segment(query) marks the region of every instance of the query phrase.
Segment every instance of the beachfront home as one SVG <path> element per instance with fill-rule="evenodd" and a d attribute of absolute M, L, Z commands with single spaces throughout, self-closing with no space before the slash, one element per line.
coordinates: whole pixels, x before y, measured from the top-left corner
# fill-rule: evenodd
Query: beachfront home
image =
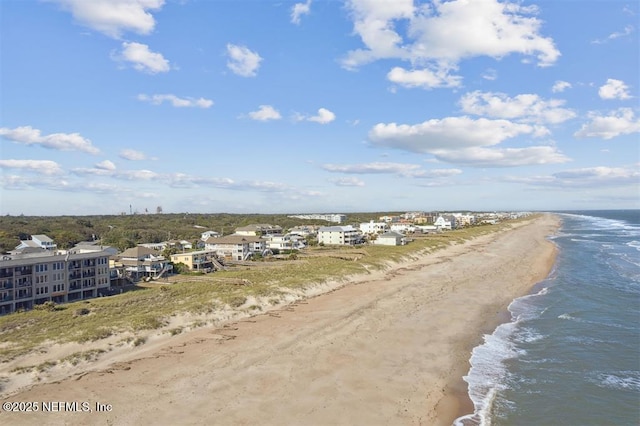
<path fill-rule="evenodd" d="M 249 236 L 260 236 L 275 235 L 279 235 L 283 233 L 283 228 L 277 225 L 261 224 L 255 224 L 237 228 L 236 227 L 234 234 L 238 235 Z"/>
<path fill-rule="evenodd" d="M 319 244 L 330 245 L 355 245 L 363 242 L 363 236 L 360 230 L 354 228 L 350 225 L 346 226 L 340 226 L 322 227 L 318 229 L 317 238 Z"/>
<path fill-rule="evenodd" d="M 46 235 L 31 235 L 31 240 L 20 240 L 20 244 L 14 248 L 17 250 L 21 250 L 25 248 L 39 248 L 47 250 L 56 250 L 57 246 L 51 238 Z"/>
<path fill-rule="evenodd" d="M 141 246 L 138 246 L 128 249 L 113 258 L 113 267 L 118 267 L 120 264 L 124 269 L 126 275 L 133 280 L 137 280 L 143 278 L 148 278 L 155 279 L 159 278 L 166 273 L 171 273 L 173 266 L 164 257 L 160 255 L 158 251 Z"/>
<path fill-rule="evenodd" d="M 50 250 L 42 250 L 37 253 L 10 255 L 4 255 L 0 260 L 0 314 L 6 314 L 22 310 L 32 309 L 35 305 L 50 301 L 57 303 L 62 303 L 92 298 L 108 293 L 110 284 L 108 252 L 100 251 L 84 253 L 68 253 L 64 254 Z"/>
<path fill-rule="evenodd" d="M 403 234 L 396 232 L 390 231 L 377 236 L 377 237 L 373 244 L 379 245 L 397 246 L 406 244 L 406 238 Z"/>
<path fill-rule="evenodd" d="M 364 234 L 372 235 L 382 233 L 388 230 L 390 228 L 386 222 L 375 222 L 372 220 L 366 223 L 362 223 L 359 225 L 360 231 Z"/>
<path fill-rule="evenodd" d="M 216 269 L 222 269 L 222 265 L 218 262 L 216 254 L 214 250 L 200 250 L 189 252 L 179 253 L 171 255 L 171 260 L 174 264 L 179 263 L 183 264 L 191 271 L 210 272 Z"/>
<path fill-rule="evenodd" d="M 439 216 L 434 223 L 434 227 L 435 225 L 438 230 L 450 230 L 452 229 L 452 225 L 451 221 L 447 220 L 442 216 Z"/>
<path fill-rule="evenodd" d="M 247 260 L 255 253 L 263 254 L 266 249 L 266 241 L 259 237 L 255 236 L 236 235 L 232 235 L 215 238 L 210 238 L 205 241 L 205 250 L 212 250 L 220 258 L 230 261 L 242 261 Z"/>

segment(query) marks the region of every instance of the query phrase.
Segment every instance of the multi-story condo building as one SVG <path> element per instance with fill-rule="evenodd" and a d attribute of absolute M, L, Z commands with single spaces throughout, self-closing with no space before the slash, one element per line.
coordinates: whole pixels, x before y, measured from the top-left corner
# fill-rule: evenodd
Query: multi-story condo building
<path fill-rule="evenodd" d="M 356 229 L 350 225 L 348 226 L 342 226 L 322 227 L 318 229 L 317 238 L 319 244 L 334 245 L 354 245 L 363 242 L 363 236 L 360 230 Z"/>
<path fill-rule="evenodd" d="M 53 251 L 44 250 L 39 253 L 4 255 L 0 261 L 0 315 L 18 311 L 32 309 L 35 305 L 50 301 L 57 303 L 62 303 L 97 297 L 108 292 L 110 286 L 109 263 L 109 252 L 101 251 L 82 253 L 70 253 L 62 254 Z"/>

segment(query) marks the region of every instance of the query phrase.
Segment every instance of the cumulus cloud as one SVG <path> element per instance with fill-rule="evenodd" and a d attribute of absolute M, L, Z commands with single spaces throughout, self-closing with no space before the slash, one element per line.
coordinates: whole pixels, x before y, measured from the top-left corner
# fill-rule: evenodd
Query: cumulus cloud
<path fill-rule="evenodd" d="M 482 0 L 475 1 L 457 0 L 427 4 L 415 7 L 413 0 L 399 0 L 391 2 L 364 0 L 351 0 L 347 2 L 354 24 L 354 33 L 360 37 L 366 48 L 349 51 L 342 61 L 343 68 L 353 69 L 379 59 L 397 59 L 409 61 L 412 65 L 427 64 L 432 73 L 454 68 L 461 60 L 481 56 L 487 56 L 498 59 L 514 54 L 537 57 L 538 66 L 548 66 L 554 64 L 560 55 L 552 39 L 539 34 L 542 21 L 535 17 L 537 10 L 535 6 L 524 6 L 517 3 Z M 402 73 L 396 72 L 396 78 L 426 80 L 427 75 Z M 396 29 L 397 24 L 408 25 L 405 38 Z"/>
<path fill-rule="evenodd" d="M 623 81 L 614 79 L 607 79 L 607 81 L 604 85 L 600 87 L 598 92 L 599 96 L 603 99 L 618 99 L 623 100 L 631 98 L 628 92 L 628 87 Z"/>
<path fill-rule="evenodd" d="M 309 15 L 310 13 L 311 0 L 307 0 L 307 3 L 296 3 L 291 9 L 291 22 L 299 26 L 302 15 Z"/>
<path fill-rule="evenodd" d="M 151 33 L 155 26 L 155 20 L 151 12 L 160 11 L 165 1 L 163 0 L 48 0 L 61 5 L 63 9 L 70 11 L 75 20 L 83 25 L 113 38 L 120 38 L 125 31 L 130 31 L 144 35 Z"/>
<path fill-rule="evenodd" d="M 211 100 L 203 98 L 181 98 L 172 94 L 157 94 L 153 95 L 139 94 L 137 97 L 138 100 L 150 103 L 154 105 L 159 105 L 166 101 L 174 107 L 181 108 L 190 107 L 205 108 L 209 108 L 215 103 Z"/>
<path fill-rule="evenodd" d="M 136 161 L 145 160 L 147 159 L 147 157 L 143 152 L 131 149 L 124 149 L 120 151 L 119 156 L 124 159 L 132 161 Z"/>
<path fill-rule="evenodd" d="M 571 160 L 552 146 L 534 146 L 523 148 L 497 148 L 473 147 L 456 150 L 435 150 L 431 153 L 438 159 L 447 162 L 475 167 L 511 167 L 532 165 L 555 164 L 567 162 Z"/>
<path fill-rule="evenodd" d="M 114 163 L 108 160 L 104 160 L 104 161 L 98 163 L 94 166 L 98 169 L 110 171 L 117 169 Z"/>
<path fill-rule="evenodd" d="M 227 44 L 227 54 L 229 58 L 227 65 L 230 70 L 237 75 L 245 77 L 253 77 L 257 75 L 257 71 L 263 58 L 261 58 L 259 54 L 250 50 L 246 47 L 232 44 Z"/>
<path fill-rule="evenodd" d="M 575 132 L 574 136 L 579 138 L 590 137 L 595 137 L 607 140 L 618 136 L 640 132 L 640 119 L 637 119 L 632 109 L 628 108 L 620 108 L 611 112 L 606 116 L 602 116 L 592 112 L 588 114 L 590 121 L 584 124 L 579 131 Z"/>
<path fill-rule="evenodd" d="M 571 88 L 573 86 L 568 82 L 560 80 L 559 80 L 557 81 L 556 81 L 552 87 L 552 92 L 555 93 L 559 93 L 563 92 L 567 89 Z"/>
<path fill-rule="evenodd" d="M 375 125 L 369 132 L 369 138 L 372 143 L 377 146 L 395 148 L 418 153 L 429 153 L 439 149 L 452 149 L 495 145 L 507 139 L 525 134 L 534 134 L 539 130 L 534 126 L 516 123 L 506 120 L 473 119 L 465 116 L 461 117 L 449 117 L 441 119 L 432 119 L 416 125 L 411 125 L 391 123 L 387 124 L 381 123 Z"/>
<path fill-rule="evenodd" d="M 262 121 L 277 120 L 281 119 L 281 115 L 273 106 L 269 105 L 260 105 L 258 111 L 249 112 L 249 117 L 254 120 Z"/>
<path fill-rule="evenodd" d="M 170 62 L 164 58 L 162 54 L 151 51 L 148 45 L 135 42 L 122 42 L 122 49 L 119 53 L 112 56 L 113 59 L 121 62 L 125 62 L 129 63 L 138 71 L 150 74 L 154 74 L 168 72 L 170 69 Z"/>
<path fill-rule="evenodd" d="M 333 112 L 329 110 L 324 108 L 320 108 L 315 116 L 308 116 L 301 114 L 294 114 L 294 120 L 299 121 L 309 121 L 318 123 L 323 124 L 327 124 L 335 120 L 336 116 Z"/>
<path fill-rule="evenodd" d="M 325 171 L 352 174 L 397 174 L 404 175 L 415 171 L 421 168 L 422 166 L 415 164 L 380 162 L 372 162 L 374 163 L 352 164 L 324 164 L 322 167 Z"/>
<path fill-rule="evenodd" d="M 42 135 L 40 131 L 29 126 L 23 126 L 12 129 L 6 128 L 0 128 L 0 136 L 17 143 L 28 145 L 38 145 L 45 148 L 63 151 L 80 151 L 92 154 L 97 154 L 101 151 L 94 146 L 90 140 L 83 137 L 78 133 L 55 133 L 47 135 Z"/>
<path fill-rule="evenodd" d="M 0 159 L 0 169 L 11 169 L 26 170 L 45 175 L 54 175 L 65 174 L 58 163 L 48 160 L 28 160 L 6 159 Z"/>
<path fill-rule="evenodd" d="M 462 76 L 450 75 L 448 69 L 437 69 L 433 70 L 427 69 L 421 69 L 407 70 L 401 67 L 394 67 L 387 75 L 388 80 L 401 86 L 409 88 L 421 88 L 425 89 L 440 88 L 445 88 L 460 87 L 462 82 Z"/>
<path fill-rule="evenodd" d="M 470 114 L 509 119 L 519 119 L 526 122 L 547 123 L 557 124 L 576 117 L 575 112 L 562 107 L 566 101 L 557 99 L 545 100 L 541 99 L 538 95 L 532 94 L 521 94 L 512 98 L 503 93 L 498 93 L 474 91 L 463 96 L 459 102 L 464 112 Z"/>
<path fill-rule="evenodd" d="M 395 123 L 385 124 L 380 122 L 369 131 L 369 140 L 375 146 L 399 149 L 410 152 L 432 154 L 438 161 L 481 167 L 507 167 L 540 164 L 564 163 L 570 159 L 551 146 L 533 146 L 522 148 L 501 148 L 495 146 L 509 139 L 522 135 L 534 137 L 544 136 L 548 133 L 539 126 L 517 123 L 507 120 L 474 119 L 464 116 L 430 120 L 414 125 L 399 125 Z"/>

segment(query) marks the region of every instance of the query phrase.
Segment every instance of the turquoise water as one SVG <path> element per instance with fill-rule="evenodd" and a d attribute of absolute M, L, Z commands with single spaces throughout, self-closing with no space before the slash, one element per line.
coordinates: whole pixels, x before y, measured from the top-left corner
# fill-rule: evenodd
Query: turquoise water
<path fill-rule="evenodd" d="M 558 213 L 563 221 L 560 231 L 550 238 L 560 248 L 554 269 L 548 278 L 536 286 L 530 295 L 514 300 L 509 308 L 513 320 L 500 326 L 492 334 L 485 336 L 484 343 L 474 349 L 471 359 L 472 367 L 465 379 L 476 410 L 475 414 L 456 420 L 457 425 L 640 425 L 640 210 L 621 211 L 594 211 Z"/>

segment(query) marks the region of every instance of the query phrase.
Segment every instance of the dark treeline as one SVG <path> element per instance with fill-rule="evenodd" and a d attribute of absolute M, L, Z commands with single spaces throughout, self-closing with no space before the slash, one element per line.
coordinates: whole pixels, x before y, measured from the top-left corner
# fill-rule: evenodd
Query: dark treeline
<path fill-rule="evenodd" d="M 27 240 L 32 235 L 44 234 L 52 238 L 60 249 L 67 249 L 82 241 L 100 240 L 101 244 L 115 247 L 121 250 L 143 243 L 155 243 L 173 239 L 192 241 L 199 239 L 202 232 L 212 230 L 225 235 L 233 234 L 235 228 L 255 224 L 279 225 L 286 230 L 298 225 L 318 225 L 323 226 L 336 225 L 326 222 L 290 218 L 283 214 L 230 214 L 226 213 L 208 214 L 176 213 L 178 214 L 148 214 L 89 216 L 0 216 L 0 252 L 5 253 L 15 248 L 21 240 Z M 398 213 L 348 213 L 346 224 L 355 224 L 377 219 L 384 215 L 390 215 Z"/>

